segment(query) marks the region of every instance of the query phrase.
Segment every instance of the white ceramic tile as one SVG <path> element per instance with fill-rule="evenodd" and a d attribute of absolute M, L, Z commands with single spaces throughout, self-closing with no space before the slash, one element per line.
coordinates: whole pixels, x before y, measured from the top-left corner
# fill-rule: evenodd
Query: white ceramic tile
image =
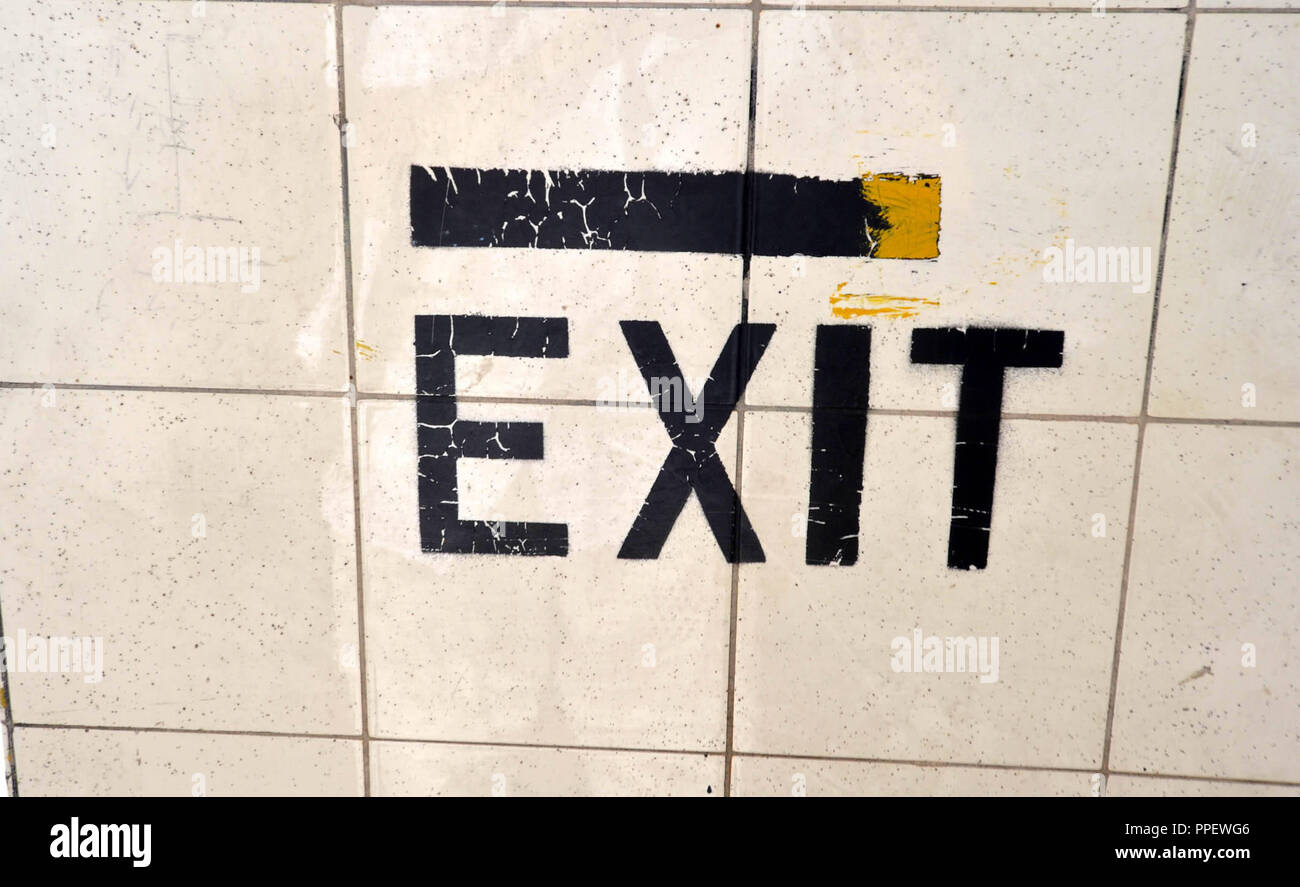
<path fill-rule="evenodd" d="M 1300 641 L 1295 591 L 1300 562 L 1294 534 L 1300 518 L 1300 487 L 1295 466 L 1300 430 L 1253 427 L 1215 427 L 1152 424 L 1146 432 L 1116 700 L 1111 766 L 1122 771 L 1244 779 L 1300 781 L 1300 672 L 1293 655 Z"/>
<path fill-rule="evenodd" d="M 720 755 L 684 754 L 661 754 L 622 751 L 453 745 L 449 744 L 377 741 L 371 744 L 372 795 L 415 796 L 723 796 L 724 757 Z"/>
<path fill-rule="evenodd" d="M 1300 797 L 1300 786 L 1281 786 L 1242 782 L 1213 781 L 1198 779 L 1181 779 L 1134 777 L 1119 775 L 1110 775 L 1107 780 L 1106 797 Z"/>
<path fill-rule="evenodd" d="M 20 792 L 25 797 L 59 796 L 70 797 L 181 796 L 187 797 L 258 796 L 335 796 L 360 795 L 363 791 L 361 741 L 276 736 L 258 736 L 38 728 L 18 728 L 15 739 L 21 761 Z"/>
<path fill-rule="evenodd" d="M 1300 323 L 1295 296 L 1300 280 L 1300 196 L 1300 101 L 1296 101 L 1295 84 L 1300 75 L 1300 20 L 1291 15 L 1206 15 L 1197 17 L 1183 118 L 1154 359 L 1150 411 L 1153 415 L 1278 420 L 1300 420 L 1300 360 L 1295 345 Z"/>
<path fill-rule="evenodd" d="M 870 762 L 753 757 L 741 755 L 733 758 L 731 791 L 733 796 L 801 797 L 836 796 L 1034 796 L 1079 797 L 1093 794 L 1093 782 L 1089 774 L 1053 771 L 947 766 L 942 767 Z"/>
<path fill-rule="evenodd" d="M 21 1 L 7 4 L 0 28 L 0 82 L 6 95 L 0 113 L 0 254 L 0 379 L 12 381 L 344 390 L 347 380 L 339 145 L 333 13 L 329 6 L 258 3 Z M 186 274 L 189 248 L 203 250 L 203 260 Z M 167 259 L 180 243 L 183 263 L 178 272 Z M 227 269 L 227 247 L 241 260 Z"/>
<path fill-rule="evenodd" d="M 19 723 L 341 733 L 360 732 L 352 485 L 347 407 L 342 398 L 12 389 L 0 392 L 0 421 L 9 439 L 0 458 L 0 509 L 6 516 L 0 577 L 5 633 L 22 659 L 8 668 L 14 718 Z M 77 639 L 82 656 L 55 664 L 49 652 L 53 638 Z"/>
<path fill-rule="evenodd" d="M 955 424 L 947 418 L 872 415 L 868 421 L 858 563 L 851 566 L 810 566 L 805 563 L 810 422 L 802 413 L 749 413 L 746 418 L 742 499 L 764 546 L 768 561 L 740 567 L 736 677 L 735 742 L 736 751 L 1035 766 L 1095 767 L 1102 752 L 1136 432 L 1130 424 L 1015 420 L 1002 423 L 987 568 L 972 571 L 947 569 Z M 918 627 L 924 637 L 983 637 L 990 665 L 993 638 L 998 638 L 997 680 L 984 682 L 976 673 L 895 672 L 895 638 L 910 639 Z M 1105 515 L 1105 536 L 1094 537 L 1095 515 Z"/>
<path fill-rule="evenodd" d="M 1045 251 L 1053 247 L 1149 247 L 1152 268 L 1158 253 L 1185 21 L 1173 15 L 884 12 L 764 13 L 760 27 L 756 146 L 757 170 L 847 180 L 868 172 L 928 173 L 941 176 L 940 255 L 933 260 L 826 258 L 755 258 L 750 289 L 750 320 L 778 323 L 778 331 L 747 395 L 749 403 L 807 404 L 810 398 L 813 327 L 834 321 L 830 298 L 843 285 L 842 293 L 939 301 L 910 318 L 873 317 L 873 407 L 941 409 L 957 371 L 909 363 L 910 332 L 916 327 L 981 325 L 1063 330 L 1066 338 L 1062 369 L 1008 373 L 1007 411 L 1135 416 L 1139 409 L 1148 349 L 1153 293 L 1136 282 L 1060 283 L 1044 281 Z"/>
<path fill-rule="evenodd" d="M 379 737 L 713 751 L 725 746 L 725 730 L 731 566 L 724 560 L 695 497 L 686 503 L 658 559 L 624 560 L 616 556 L 672 445 L 656 411 L 563 406 L 459 404 L 459 419 L 543 422 L 544 459 L 528 461 L 462 459 L 458 464 L 461 519 L 565 522 L 570 552 L 562 557 L 422 552 L 418 513 L 415 403 L 411 400 L 362 401 L 360 419 L 364 588 L 371 734 Z M 728 427 L 717 449 L 734 480 L 735 437 Z"/>
<path fill-rule="evenodd" d="M 741 262 L 737 256 L 604 250 L 490 249 L 411 246 L 410 166 L 496 169 L 645 171 L 738 171 L 746 164 L 751 15 L 746 11 L 524 9 L 495 17 L 482 7 L 345 9 L 346 78 L 352 145 L 349 151 L 359 389 L 413 394 L 412 317 L 421 313 L 563 316 L 570 318 L 570 359 L 527 362 L 467 358 L 460 388 L 465 394 L 605 400 L 624 390 L 628 399 L 643 400 L 646 393 L 616 321 L 659 320 L 688 377 L 704 376 L 740 312 Z"/>

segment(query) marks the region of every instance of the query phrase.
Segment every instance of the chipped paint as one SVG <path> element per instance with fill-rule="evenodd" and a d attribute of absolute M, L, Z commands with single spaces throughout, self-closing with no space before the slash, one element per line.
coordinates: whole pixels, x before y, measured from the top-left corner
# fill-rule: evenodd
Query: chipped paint
<path fill-rule="evenodd" d="M 419 247 L 664 251 L 740 255 L 930 259 L 938 256 L 939 216 L 939 176 L 886 173 L 841 180 L 778 173 L 499 169 L 411 166 L 410 203 L 411 245 Z M 753 211 L 748 225 L 743 224 L 747 206 Z"/>

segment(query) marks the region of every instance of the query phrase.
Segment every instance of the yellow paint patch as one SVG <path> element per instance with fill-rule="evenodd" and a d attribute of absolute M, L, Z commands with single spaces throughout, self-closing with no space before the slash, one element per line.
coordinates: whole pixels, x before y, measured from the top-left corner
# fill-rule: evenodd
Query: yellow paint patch
<path fill-rule="evenodd" d="M 377 349 L 370 345 L 359 340 L 356 340 L 355 344 L 358 355 L 366 360 L 373 360 L 377 353 Z"/>
<path fill-rule="evenodd" d="M 831 312 L 834 316 L 845 319 L 866 316 L 874 316 L 896 318 L 914 317 L 928 307 L 939 307 L 940 301 L 926 298 L 848 293 L 843 292 L 847 282 L 841 282 L 830 297 Z"/>
<path fill-rule="evenodd" d="M 870 247 L 869 255 L 874 258 L 889 259 L 927 259 L 937 257 L 940 225 L 940 177 L 936 175 L 909 175 L 901 173 L 867 173 L 862 176 L 862 196 L 869 202 L 880 208 L 885 224 L 877 228 L 869 227 Z"/>

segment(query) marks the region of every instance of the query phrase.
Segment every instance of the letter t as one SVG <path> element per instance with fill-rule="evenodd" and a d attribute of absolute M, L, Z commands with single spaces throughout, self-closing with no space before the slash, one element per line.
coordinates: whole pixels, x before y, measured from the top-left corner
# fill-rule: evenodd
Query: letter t
<path fill-rule="evenodd" d="M 911 361 L 920 364 L 961 364 L 962 370 L 958 410 L 948 557 L 948 568 L 956 569 L 986 568 L 987 561 L 1005 373 L 1006 368 L 1061 368 L 1065 333 L 1060 331 L 1001 328 L 934 328 L 913 330 Z"/>

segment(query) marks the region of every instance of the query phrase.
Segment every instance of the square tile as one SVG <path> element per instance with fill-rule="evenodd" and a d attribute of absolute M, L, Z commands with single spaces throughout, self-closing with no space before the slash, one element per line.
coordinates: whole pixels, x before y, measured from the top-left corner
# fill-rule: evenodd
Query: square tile
<path fill-rule="evenodd" d="M 605 796 L 723 796 L 724 757 L 720 755 L 670 754 L 584 749 L 569 749 L 378 741 L 371 744 L 372 793 L 377 796 L 490 796 L 504 797 Z"/>
<path fill-rule="evenodd" d="M 16 739 L 22 764 L 20 791 L 24 797 L 212 797 L 355 796 L 363 793 L 361 741 L 295 737 L 39 728 L 17 728 Z"/>
<path fill-rule="evenodd" d="M 731 571 L 694 495 L 686 502 L 657 559 L 619 559 L 620 551 L 672 445 L 656 411 L 646 408 L 620 410 L 556 405 L 458 404 L 458 421 L 543 422 L 543 459 L 459 459 L 457 496 L 460 520 L 562 522 L 568 527 L 566 556 L 425 552 L 422 548 L 417 468 L 416 405 L 412 400 L 362 401 L 360 411 L 361 493 L 369 728 L 374 737 L 709 751 L 725 748 Z M 727 427 L 716 447 L 723 464 L 734 479 L 735 432 Z"/>
<path fill-rule="evenodd" d="M 732 796 L 794 797 L 845 796 L 1020 796 L 1080 797 L 1091 795 L 1093 783 L 1089 774 L 1053 771 L 947 766 L 939 767 L 889 763 L 757 757 L 740 755 L 732 759 Z"/>
<path fill-rule="evenodd" d="M 950 418 L 870 415 L 856 565 L 807 565 L 805 554 L 809 499 L 809 417 L 803 414 L 758 412 L 746 414 L 742 499 L 766 551 L 767 562 L 740 566 L 736 665 L 735 748 L 740 752 L 1060 767 L 1098 767 L 1103 746 L 1136 433 L 1132 424 L 1011 420 L 1002 422 L 986 569 L 967 571 L 947 568 L 955 426 Z M 924 657 L 936 643 L 944 651 L 935 671 Z"/>
<path fill-rule="evenodd" d="M 12 656 L 8 672 L 16 723 L 360 734 L 354 518 L 348 409 L 342 398 L 13 389 L 0 392 L 0 422 L 10 439 L 0 457 L 0 509 L 6 516 L 0 577 L 0 601 Z"/>
<path fill-rule="evenodd" d="M 1300 22 L 1292 15 L 1207 15 L 1197 16 L 1183 116 L 1153 365 L 1150 413 L 1164 416 L 1300 421 L 1300 358 L 1295 347 L 1300 318 L 1295 296 L 1300 280 L 1300 196 L 1300 101 L 1296 101 L 1295 84 L 1300 76 Z"/>
<path fill-rule="evenodd" d="M 0 192 L 8 196 L 0 216 L 0 380 L 36 382 L 344 390 L 347 383 L 339 134 L 332 118 L 338 111 L 333 12 L 328 6 L 273 3 L 205 3 L 161 2 L 19 2 L 7 4 L 0 30 L 0 81 L 6 95 L 0 110 Z"/>
<path fill-rule="evenodd" d="M 814 325 L 849 320 L 874 324 L 872 407 L 896 409 L 947 409 L 955 375 L 950 368 L 916 366 L 909 361 L 909 338 L 915 327 L 1003 326 L 1064 331 L 1065 349 L 1062 369 L 1009 374 L 1005 407 L 1010 412 L 1134 415 L 1139 411 L 1148 350 L 1153 291 L 1116 257 L 1112 283 L 1048 282 L 1053 253 L 1094 248 L 1136 248 L 1154 264 L 1158 254 L 1184 33 L 1184 19 L 1170 15 L 1060 13 L 812 12 L 765 11 L 760 28 L 755 160 L 758 172 L 811 176 L 850 183 L 868 173 L 937 174 L 940 188 L 939 256 L 928 260 L 798 256 L 756 257 L 751 268 L 749 319 L 779 326 L 746 398 L 750 404 L 809 404 Z"/>
<path fill-rule="evenodd" d="M 1300 671 L 1293 654 L 1300 642 L 1295 591 L 1300 561 L 1294 533 L 1300 518 L 1300 488 L 1295 465 L 1300 429 L 1152 424 L 1148 426 L 1144 448 L 1115 706 L 1111 764 L 1117 770 L 1239 779 L 1300 781 L 1300 758 L 1295 754 L 1300 734 Z"/>
<path fill-rule="evenodd" d="M 1111 774 L 1107 780 L 1106 797 L 1300 797 L 1300 786 L 1282 786 L 1243 782 L 1214 781 L 1198 779 L 1177 779 L 1138 777 Z"/>
<path fill-rule="evenodd" d="M 528 221 L 536 232 L 586 217 L 588 200 L 560 195 L 573 170 L 633 173 L 617 186 L 616 212 L 669 213 L 675 195 L 638 186 L 638 171 L 734 173 L 735 212 L 719 220 L 741 235 L 740 176 L 746 157 L 752 17 L 747 10 L 510 9 L 497 18 L 481 8 L 345 8 L 346 85 L 351 144 L 349 161 L 359 387 L 363 392 L 414 393 L 411 322 L 417 313 L 569 317 L 570 359 L 503 362 L 493 358 L 466 358 L 460 391 L 471 395 L 649 402 L 644 387 L 617 321 L 659 320 L 688 380 L 703 379 L 741 311 L 741 260 L 734 254 L 643 252 L 629 249 L 550 249 L 413 246 L 413 188 L 423 183 L 457 205 L 506 168 L 521 178 L 512 198 L 553 210 L 536 218 L 501 218 L 501 229 Z M 501 212 L 506 198 L 498 194 L 484 212 Z"/>

